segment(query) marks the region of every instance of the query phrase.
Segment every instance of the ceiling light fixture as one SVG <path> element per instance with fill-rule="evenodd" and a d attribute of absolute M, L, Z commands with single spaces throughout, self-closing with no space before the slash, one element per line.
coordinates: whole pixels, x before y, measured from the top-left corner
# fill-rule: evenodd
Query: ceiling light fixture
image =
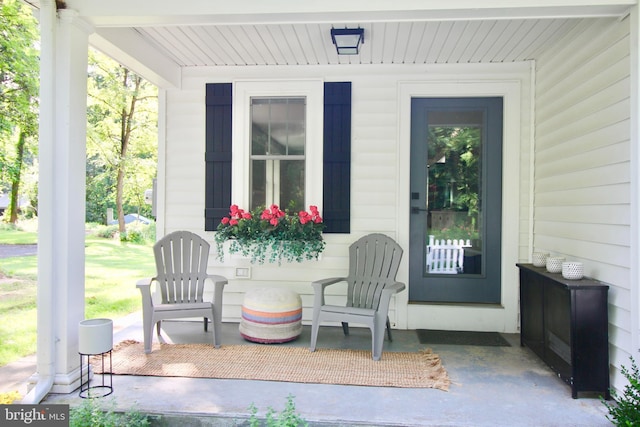
<path fill-rule="evenodd" d="M 358 55 L 360 44 L 364 43 L 364 29 L 362 28 L 351 29 L 347 28 L 341 29 L 331 28 L 331 36 L 333 43 L 336 47 L 338 55 Z"/>

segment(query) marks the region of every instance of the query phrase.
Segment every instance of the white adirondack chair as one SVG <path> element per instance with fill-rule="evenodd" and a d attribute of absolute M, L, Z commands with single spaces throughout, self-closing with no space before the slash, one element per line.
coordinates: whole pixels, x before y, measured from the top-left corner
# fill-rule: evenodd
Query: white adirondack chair
<path fill-rule="evenodd" d="M 388 315 L 391 296 L 405 289 L 405 284 L 395 281 L 403 250 L 392 238 L 382 234 L 371 234 L 362 237 L 349 247 L 349 272 L 347 277 L 330 278 L 313 282 L 314 294 L 314 302 L 310 350 L 315 351 L 320 323 L 324 321 L 341 321 L 345 336 L 349 333 L 348 322 L 364 324 L 370 328 L 372 336 L 372 360 L 379 360 L 382 353 L 385 328 L 388 332 L 389 340 L 392 340 Z M 347 298 L 346 305 L 330 305 L 325 303 L 325 287 L 340 282 L 347 282 Z"/>
<path fill-rule="evenodd" d="M 436 240 L 434 236 L 430 234 L 426 258 L 427 272 L 435 274 L 462 274 L 464 270 L 464 247 L 470 247 L 470 241 L 448 239 Z"/>
<path fill-rule="evenodd" d="M 187 231 L 176 231 L 165 236 L 154 245 L 154 254 L 158 273 L 154 278 L 140 280 L 136 283 L 142 294 L 143 324 L 145 353 L 151 353 L 153 334 L 153 326 L 157 324 L 157 334 L 160 335 L 161 321 L 167 319 L 199 317 L 204 317 L 204 330 L 207 331 L 208 319 L 212 319 L 213 327 L 213 342 L 215 347 L 220 347 L 220 336 L 223 289 L 228 280 L 221 276 L 206 274 L 210 244 L 198 235 Z M 203 294 L 206 280 L 211 280 L 214 286 L 214 294 L 213 301 L 204 301 Z M 154 304 L 150 285 L 155 282 L 160 290 L 161 304 Z"/>

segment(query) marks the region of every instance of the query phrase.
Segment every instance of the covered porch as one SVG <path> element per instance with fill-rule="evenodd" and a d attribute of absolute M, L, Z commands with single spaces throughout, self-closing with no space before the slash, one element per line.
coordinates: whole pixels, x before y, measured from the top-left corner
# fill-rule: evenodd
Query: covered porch
<path fill-rule="evenodd" d="M 288 394 L 295 396 L 296 411 L 312 425 L 470 426 L 605 426 L 611 424 L 606 418 L 607 409 L 597 398 L 587 397 L 572 399 L 569 387 L 526 347 L 521 347 L 519 334 L 501 334 L 511 346 L 424 345 L 419 342 L 416 331 L 395 330 L 392 342 L 385 341 L 385 352 L 400 351 L 417 351 L 429 347 L 440 356 L 452 382 L 448 392 L 435 389 L 372 387 L 312 384 L 266 381 L 124 376 L 113 376 L 114 394 L 95 401 L 103 405 L 114 399 L 116 410 L 123 411 L 133 408 L 145 413 L 162 416 L 165 425 L 199 426 L 218 425 L 225 426 L 244 425 L 249 416 L 248 406 L 253 403 L 263 417 L 269 406 L 279 412 L 284 408 Z M 352 328 L 349 338 L 344 337 L 340 327 L 324 327 L 319 336 L 318 347 L 347 348 L 370 350 L 370 334 L 367 328 Z M 168 343 L 211 343 L 211 334 L 202 332 L 199 322 L 164 321 L 163 336 Z M 142 341 L 142 318 L 139 312 L 114 322 L 114 344 L 127 339 Z M 222 346 L 235 344 L 258 345 L 246 341 L 239 336 L 237 323 L 225 322 L 222 329 Z M 76 391 L 69 394 L 50 394 L 42 403 L 79 405 L 81 401 Z M 282 345 L 309 347 L 310 327 L 305 325 L 302 335 L 296 340 Z"/>
<path fill-rule="evenodd" d="M 313 6 L 280 2 L 267 11 L 260 2 L 219 4 L 145 1 L 133 6 L 126 2 L 67 1 L 66 9 L 56 10 L 56 1 L 38 1 L 43 36 L 39 207 L 38 382 L 27 402 L 68 400 L 79 383 L 77 323 L 84 318 L 84 166 L 86 91 L 86 59 L 88 45 L 99 48 L 159 86 L 158 236 L 187 228 L 213 241 L 213 233 L 204 226 L 206 174 L 206 84 L 221 84 L 244 88 L 232 110 L 237 117 L 255 82 L 271 87 L 273 82 L 314 83 L 314 91 L 323 83 L 353 83 L 351 168 L 349 208 L 350 232 L 329 235 L 323 259 L 311 268 L 304 265 L 252 267 L 250 277 L 236 275 L 240 262 L 221 264 L 211 258 L 210 266 L 235 282 L 226 290 L 223 318 L 232 330 L 221 342 L 231 344 L 244 292 L 258 285 L 289 285 L 310 302 L 309 281 L 341 274 L 347 265 L 346 248 L 360 235 L 375 231 L 394 236 L 405 249 L 410 245 L 410 101 L 418 97 L 502 96 L 505 106 L 500 301 L 495 304 L 415 304 L 404 292 L 395 301 L 391 318 L 398 334 L 415 338 L 415 327 L 504 332 L 513 339 L 511 348 L 433 348 L 442 358 L 454 384 L 449 392 L 222 381 L 140 378 L 116 378 L 116 397 L 127 404 L 138 400 L 142 410 L 153 412 L 152 403 L 167 407 L 160 390 L 184 389 L 174 411 L 241 416 L 249 405 L 281 407 L 290 392 L 306 418 L 336 424 L 348 416 L 351 423 L 419 425 L 512 425 L 519 421 L 533 425 L 598 425 L 607 423 L 598 400 L 572 400 L 567 387 L 527 350 L 518 347 L 519 309 L 516 263 L 529 260 L 534 250 L 546 250 L 585 262 L 588 276 L 611 283 L 609 310 L 611 385 L 619 390 L 625 385 L 619 369 L 638 348 L 638 151 L 637 147 L 639 10 L 636 1 L 539 1 L 527 4 L 496 1 L 477 3 L 436 1 L 426 8 L 419 2 L 327 2 Z M 362 26 L 368 35 L 359 59 L 338 57 L 328 36 L 331 26 Z M 234 169 L 232 203 L 248 204 L 247 170 Z M 240 119 L 234 128 L 234 160 L 242 163 L 247 130 Z M 312 174 L 313 191 L 322 201 L 322 173 Z M 411 287 L 409 262 L 403 262 L 399 279 Z M 589 418 L 572 420 L 572 409 Z M 295 344 L 308 345 L 304 336 Z M 365 333 L 362 346 L 370 345 Z"/>

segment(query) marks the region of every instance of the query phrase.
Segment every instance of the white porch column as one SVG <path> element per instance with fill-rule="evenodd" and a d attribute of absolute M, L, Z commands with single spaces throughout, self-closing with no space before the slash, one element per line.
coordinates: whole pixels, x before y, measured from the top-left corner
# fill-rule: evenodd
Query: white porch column
<path fill-rule="evenodd" d="M 57 19 L 46 14 L 55 14 L 55 1 L 45 0 L 41 2 L 41 101 L 39 141 L 39 162 L 38 305 L 37 374 L 31 379 L 37 381 L 35 389 L 26 397 L 25 401 L 39 402 L 47 392 L 70 393 L 80 386 L 80 361 L 78 353 L 78 324 L 84 317 L 84 266 L 86 130 L 87 66 L 89 27 L 77 18 L 77 14 L 71 10 L 59 10 Z"/>

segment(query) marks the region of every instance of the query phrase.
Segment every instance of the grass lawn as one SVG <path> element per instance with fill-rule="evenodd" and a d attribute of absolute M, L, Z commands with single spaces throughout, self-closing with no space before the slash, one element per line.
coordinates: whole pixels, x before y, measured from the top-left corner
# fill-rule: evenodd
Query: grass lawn
<path fill-rule="evenodd" d="M 37 231 L 33 229 L 35 223 L 30 222 L 23 228 L 18 229 L 7 224 L 3 224 L 0 227 L 0 244 L 33 244 L 37 243 Z"/>
<path fill-rule="evenodd" d="M 135 285 L 138 279 L 152 276 L 156 273 L 151 245 L 123 243 L 116 239 L 108 239 L 88 236 L 86 240 L 85 263 L 85 318 L 105 317 L 115 319 L 141 309 L 141 296 Z M 36 256 L 19 257 L 0 259 L 0 344 L 0 367 L 36 351 L 36 290 L 37 260 Z M 28 233 L 9 230 L 0 230 L 0 243 L 18 242 L 27 243 L 35 243 L 35 236 L 18 238 L 15 234 Z"/>

